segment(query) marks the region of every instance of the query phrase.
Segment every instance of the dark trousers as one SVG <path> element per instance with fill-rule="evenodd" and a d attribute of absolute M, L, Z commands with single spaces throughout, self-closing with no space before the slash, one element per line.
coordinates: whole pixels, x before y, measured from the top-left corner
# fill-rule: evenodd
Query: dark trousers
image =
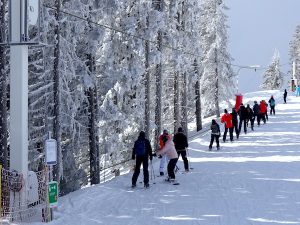
<path fill-rule="evenodd" d="M 288 103 L 286 101 L 286 96 L 284 96 L 284 103 Z"/>
<path fill-rule="evenodd" d="M 266 122 L 266 114 L 264 113 L 260 113 L 259 116 L 259 121 L 261 121 L 262 120 L 265 124 Z"/>
<path fill-rule="evenodd" d="M 238 124 L 237 122 L 233 124 L 233 131 L 235 131 L 237 139 L 239 137 L 239 133 Z"/>
<path fill-rule="evenodd" d="M 273 111 L 274 115 L 275 115 L 275 106 L 271 106 L 270 113 L 271 116 Z"/>
<path fill-rule="evenodd" d="M 256 117 L 257 122 L 257 125 L 260 125 L 260 118 L 259 114 L 255 114 L 257 115 L 254 115 L 254 120 L 253 118 L 254 122 Z"/>
<path fill-rule="evenodd" d="M 134 173 L 132 177 L 132 184 L 135 185 L 136 185 L 137 180 L 140 173 L 140 169 L 142 163 L 143 165 L 144 180 L 144 184 L 148 184 L 149 183 L 149 179 L 148 164 L 148 156 L 136 156 L 136 164 Z"/>
<path fill-rule="evenodd" d="M 178 158 L 172 158 L 174 159 L 170 159 L 167 167 L 168 175 L 170 179 L 175 179 L 175 174 L 174 170 L 177 162 L 178 160 Z"/>
<path fill-rule="evenodd" d="M 226 128 L 226 126 L 224 132 L 223 136 L 223 140 L 225 143 L 226 139 L 226 138 L 228 130 L 229 130 L 230 138 L 231 141 L 233 141 L 233 127 L 229 128 Z"/>
<path fill-rule="evenodd" d="M 181 150 L 177 150 L 178 155 L 178 159 L 179 158 L 181 154 L 182 160 L 183 158 L 184 166 L 185 170 L 189 170 L 188 161 L 187 157 L 187 153 L 185 149 Z"/>
<path fill-rule="evenodd" d="M 246 119 L 240 119 L 239 126 L 239 134 L 241 132 L 242 124 L 243 122 L 244 124 L 244 132 L 246 133 L 247 132 Z"/>
<path fill-rule="evenodd" d="M 211 138 L 209 148 L 211 149 L 215 138 L 216 141 L 217 147 L 218 149 L 219 146 L 219 135 L 213 134 L 211 134 Z"/>

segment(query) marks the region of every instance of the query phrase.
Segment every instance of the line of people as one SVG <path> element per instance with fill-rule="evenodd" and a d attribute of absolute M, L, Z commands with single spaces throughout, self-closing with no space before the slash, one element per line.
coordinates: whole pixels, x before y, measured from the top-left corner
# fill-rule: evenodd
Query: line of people
<path fill-rule="evenodd" d="M 250 123 L 251 130 L 254 131 L 254 124 L 255 118 L 259 127 L 262 120 L 264 125 L 268 119 L 268 106 L 270 106 L 270 115 L 275 114 L 275 99 L 272 95 L 267 104 L 265 100 L 261 100 L 259 105 L 255 100 L 252 109 L 248 103 L 246 108 L 242 102 L 240 106 L 237 113 L 235 108 L 232 108 L 232 112 L 228 113 L 227 109 L 224 109 L 224 113 L 221 117 L 221 121 L 224 125 L 223 142 L 226 142 L 227 134 L 229 131 L 229 136 L 231 143 L 233 140 L 233 133 L 235 132 L 237 140 L 241 133 L 243 126 L 244 133 L 247 134 L 247 128 Z M 216 141 L 217 149 L 219 151 L 220 147 L 219 139 L 221 136 L 220 126 L 214 118 L 211 123 L 211 138 L 209 146 L 209 150 L 211 152 L 214 141 Z"/>
<path fill-rule="evenodd" d="M 148 170 L 149 158 L 151 162 L 154 157 L 158 156 L 161 158 L 159 170 L 160 172 L 160 176 L 164 176 L 164 171 L 165 163 L 168 162 L 167 168 L 168 176 L 167 181 L 174 182 L 175 180 L 175 168 L 180 154 L 184 163 L 185 171 L 188 172 L 189 170 L 189 165 L 187 157 L 187 153 L 188 141 L 186 136 L 183 132 L 183 128 L 179 127 L 177 132 L 172 139 L 167 130 L 164 130 L 162 134 L 159 139 L 160 150 L 153 154 L 151 145 L 149 140 L 145 136 L 145 132 L 141 131 L 137 140 L 135 141 L 132 153 L 132 159 L 136 161 L 134 172 L 132 179 L 132 188 L 136 187 L 137 180 L 140 173 L 140 168 L 143 164 L 144 185 L 147 189 L 149 186 L 149 172 Z"/>

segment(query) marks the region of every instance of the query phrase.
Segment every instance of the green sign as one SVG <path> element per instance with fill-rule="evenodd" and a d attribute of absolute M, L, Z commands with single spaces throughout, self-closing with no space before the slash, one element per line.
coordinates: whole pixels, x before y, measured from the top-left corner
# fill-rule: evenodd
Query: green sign
<path fill-rule="evenodd" d="M 55 207 L 57 206 L 58 196 L 58 183 L 55 181 L 51 181 L 50 183 L 49 181 L 48 189 L 49 203 L 50 207 Z"/>

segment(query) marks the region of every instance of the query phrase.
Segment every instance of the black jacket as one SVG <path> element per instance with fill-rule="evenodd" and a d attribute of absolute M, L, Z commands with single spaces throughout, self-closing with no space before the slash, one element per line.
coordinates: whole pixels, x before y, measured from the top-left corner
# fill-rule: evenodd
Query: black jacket
<path fill-rule="evenodd" d="M 146 151 L 146 156 L 149 156 L 151 161 L 152 159 L 152 148 L 149 140 L 145 138 L 141 137 L 140 136 L 136 142 L 135 140 L 135 142 L 134 146 L 137 144 L 135 143 L 139 140 L 143 140 L 145 141 Z M 132 159 L 135 159 L 135 150 L 133 147 L 132 155 Z"/>
<path fill-rule="evenodd" d="M 234 111 L 231 113 L 232 117 L 232 121 L 233 125 L 236 125 L 238 122 L 237 114 L 236 111 Z"/>
<path fill-rule="evenodd" d="M 254 115 L 253 110 L 249 107 L 246 108 L 247 114 L 247 118 L 251 120 L 252 118 L 253 120 Z"/>
<path fill-rule="evenodd" d="M 241 105 L 238 112 L 239 115 L 241 120 L 248 118 L 247 117 L 247 113 L 246 109 L 244 105 Z"/>
<path fill-rule="evenodd" d="M 253 107 L 253 111 L 254 115 L 258 115 L 260 113 L 259 106 L 256 102 Z"/>
<path fill-rule="evenodd" d="M 216 123 L 217 124 L 212 124 L 211 127 L 211 134 L 214 135 L 219 135 L 220 137 L 220 128 L 218 124 Z"/>
<path fill-rule="evenodd" d="M 175 145 L 176 150 L 182 150 L 186 148 L 187 146 L 188 148 L 188 143 L 186 135 L 185 135 L 181 132 L 179 132 L 175 134 L 173 140 L 173 141 Z"/>

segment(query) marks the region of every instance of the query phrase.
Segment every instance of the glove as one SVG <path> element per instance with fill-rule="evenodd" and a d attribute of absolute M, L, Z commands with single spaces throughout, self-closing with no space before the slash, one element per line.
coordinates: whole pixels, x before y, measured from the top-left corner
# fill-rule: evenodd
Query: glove
<path fill-rule="evenodd" d="M 152 157 L 157 157 L 157 155 L 158 154 L 154 153 L 153 152 Z"/>
<path fill-rule="evenodd" d="M 157 157 L 160 159 L 163 157 L 160 155 Z"/>

